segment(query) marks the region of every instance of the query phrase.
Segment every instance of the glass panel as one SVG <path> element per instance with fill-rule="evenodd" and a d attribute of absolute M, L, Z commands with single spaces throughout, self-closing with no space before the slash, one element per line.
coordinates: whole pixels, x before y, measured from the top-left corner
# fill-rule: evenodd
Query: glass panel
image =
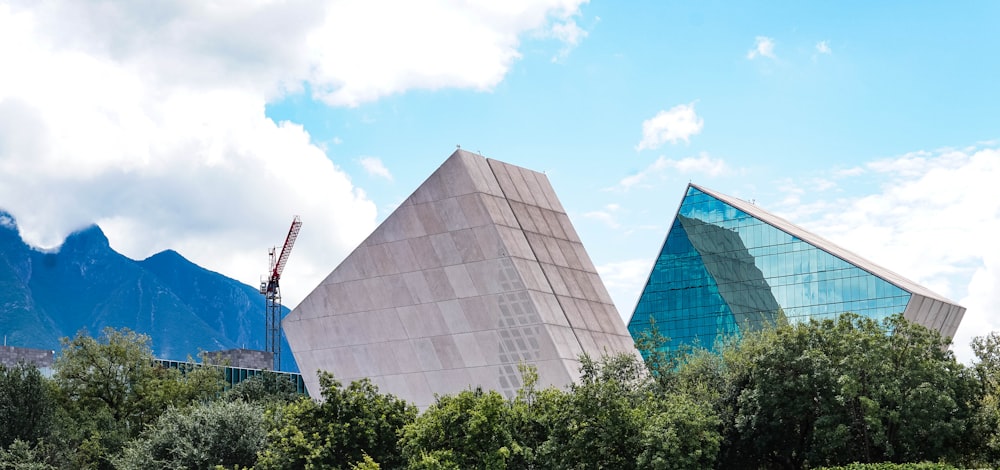
<path fill-rule="evenodd" d="M 799 319 L 830 317 L 852 309 L 879 318 L 903 311 L 909 299 L 909 293 L 826 252 L 772 226 L 693 187 L 689 187 L 630 321 L 629 330 L 635 336 L 648 329 L 653 321 L 662 334 L 670 338 L 668 348 L 698 342 L 710 348 L 721 336 L 760 329 L 776 323 L 782 315 Z"/>

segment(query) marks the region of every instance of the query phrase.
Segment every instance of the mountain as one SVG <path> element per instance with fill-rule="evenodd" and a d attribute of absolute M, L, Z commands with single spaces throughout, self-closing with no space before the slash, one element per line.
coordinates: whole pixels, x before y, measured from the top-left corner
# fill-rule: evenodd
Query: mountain
<path fill-rule="evenodd" d="M 154 354 L 163 359 L 182 360 L 197 356 L 199 352 L 235 348 L 264 349 L 264 299 L 257 289 L 192 263 L 176 252 L 169 249 L 138 262 L 114 251 L 100 228 L 94 225 L 69 235 L 58 250 L 49 252 L 36 250 L 23 242 L 18 233 L 16 223 L 11 215 L 0 210 L 0 330 L 9 345 L 58 350 L 60 337 L 74 336 L 81 328 L 96 336 L 104 327 L 125 327 L 151 336 Z M 282 370 L 297 371 L 293 356 L 287 352 L 283 356 Z M 282 351 L 291 351 L 285 342 Z"/>

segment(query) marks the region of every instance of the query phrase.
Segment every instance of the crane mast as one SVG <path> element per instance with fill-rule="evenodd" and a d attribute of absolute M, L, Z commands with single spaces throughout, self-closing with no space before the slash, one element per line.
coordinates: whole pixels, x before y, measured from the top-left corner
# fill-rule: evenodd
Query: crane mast
<path fill-rule="evenodd" d="M 266 325 L 265 350 L 273 353 L 273 370 L 280 370 L 281 358 L 281 313 L 282 307 L 279 280 L 297 237 L 302 224 L 300 218 L 295 215 L 280 253 L 275 246 L 269 250 L 270 265 L 268 275 L 261 281 L 260 292 L 265 296 L 266 304 L 265 309 L 266 317 L 265 321 Z"/>

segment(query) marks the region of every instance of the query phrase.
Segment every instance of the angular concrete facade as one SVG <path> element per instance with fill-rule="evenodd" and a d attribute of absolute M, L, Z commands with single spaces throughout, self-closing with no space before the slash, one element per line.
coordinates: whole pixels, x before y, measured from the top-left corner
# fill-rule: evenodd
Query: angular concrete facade
<path fill-rule="evenodd" d="M 368 376 L 383 390 L 406 399 L 423 408 L 433 403 L 435 394 L 447 394 L 478 386 L 512 396 L 520 386 L 519 362 L 536 365 L 541 385 L 565 386 L 577 378 L 580 354 L 636 353 L 633 342 L 594 266 L 545 175 L 460 150 L 455 152 L 310 294 L 281 323 L 312 396 L 319 396 L 317 369 L 328 370 L 344 382 Z"/>

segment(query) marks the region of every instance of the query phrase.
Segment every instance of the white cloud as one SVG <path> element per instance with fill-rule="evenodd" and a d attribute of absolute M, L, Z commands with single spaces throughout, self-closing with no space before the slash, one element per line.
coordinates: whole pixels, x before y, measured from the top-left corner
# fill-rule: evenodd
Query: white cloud
<path fill-rule="evenodd" d="M 610 228 L 615 229 L 620 228 L 621 226 L 615 215 L 620 209 L 620 205 L 612 203 L 606 205 L 600 210 L 587 212 L 582 215 L 586 218 L 593 219 L 602 222 Z"/>
<path fill-rule="evenodd" d="M 702 174 L 712 177 L 720 176 L 732 172 L 731 168 L 722 159 L 712 158 L 705 152 L 696 157 L 689 157 L 678 160 L 671 159 L 661 156 L 646 168 L 619 181 L 616 189 L 626 190 L 646 185 L 648 180 L 655 178 L 665 179 L 670 171 L 682 174 Z"/>
<path fill-rule="evenodd" d="M 690 137 L 701 132 L 704 124 L 704 120 L 695 114 L 694 103 L 684 105 L 678 105 L 668 110 L 662 110 L 652 118 L 645 120 L 642 124 L 642 130 L 643 138 L 636 147 L 637 151 L 648 149 L 656 149 L 666 142 L 675 143 L 681 140 L 688 142 Z"/>
<path fill-rule="evenodd" d="M 755 46 L 753 49 L 749 50 L 746 57 L 751 60 L 752 60 L 758 57 L 766 57 L 771 59 L 775 59 L 777 58 L 774 52 L 775 43 L 772 38 L 764 36 L 757 36 L 755 39 Z"/>
<path fill-rule="evenodd" d="M 996 242 L 1000 237 L 1000 186 L 995 183 L 1000 177 L 1000 148 L 985 148 L 975 150 L 919 152 L 871 163 L 866 167 L 881 174 L 883 179 L 881 191 L 862 197 L 823 202 L 817 219 L 802 225 L 967 307 L 968 311 L 956 335 L 954 348 L 960 359 L 966 361 L 972 357 L 968 344 L 972 337 L 1000 329 L 1000 319 L 994 314 L 1000 298 L 1000 250 Z"/>
<path fill-rule="evenodd" d="M 833 53 L 827 41 L 824 40 L 817 43 L 815 47 L 816 51 L 821 54 L 826 54 L 828 55 Z"/>
<path fill-rule="evenodd" d="M 0 192 L 0 204 L 17 218 L 24 238 L 36 246 L 51 247 L 71 231 L 95 221 L 105 229 L 115 249 L 137 259 L 173 247 L 196 263 L 254 285 L 266 270 L 268 247 L 281 243 L 293 214 L 301 215 L 305 224 L 285 274 L 284 297 L 292 306 L 308 292 L 376 225 L 376 207 L 299 125 L 267 119 L 264 106 L 308 82 L 317 95 L 334 105 L 355 105 L 408 90 L 456 87 L 487 90 L 500 81 L 518 55 L 519 38 L 529 31 L 544 30 L 575 17 L 583 0 L 528 2 L 393 2 L 294 0 L 279 2 L 99 2 L 14 0 L 0 3 Z M 569 30 L 560 41 L 580 41 Z"/>
<path fill-rule="evenodd" d="M 314 58 L 311 77 L 317 96 L 332 104 L 354 106 L 367 101 L 413 89 L 465 88 L 477 90 L 490 90 L 501 81 L 514 61 L 521 57 L 518 48 L 521 34 L 547 30 L 568 47 L 574 46 L 584 36 L 572 20 L 585 0 L 518 1 L 504 2 L 411 1 L 375 2 L 364 0 L 346 0 L 331 4 L 324 27 L 315 31 L 309 38 L 308 47 Z"/>
<path fill-rule="evenodd" d="M 552 61 L 557 62 L 564 60 L 581 41 L 588 36 L 588 32 L 577 25 L 574 20 L 570 19 L 563 22 L 558 22 L 554 23 L 550 30 L 550 35 L 564 44 L 557 55 L 553 56 Z"/>
<path fill-rule="evenodd" d="M 392 181 L 393 177 L 389 170 L 385 167 L 383 163 L 379 158 L 367 156 L 359 159 L 359 162 L 367 173 L 370 175 L 380 177 Z"/>
<path fill-rule="evenodd" d="M 653 259 L 634 259 L 617 262 L 612 262 L 595 267 L 611 296 L 624 321 L 628 321 L 652 267 Z"/>

